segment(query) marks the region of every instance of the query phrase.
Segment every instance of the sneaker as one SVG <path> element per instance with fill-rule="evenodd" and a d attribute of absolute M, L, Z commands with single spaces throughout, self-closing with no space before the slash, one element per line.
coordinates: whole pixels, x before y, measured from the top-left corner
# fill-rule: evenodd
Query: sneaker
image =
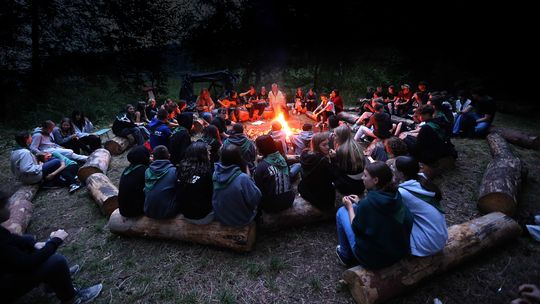
<path fill-rule="evenodd" d="M 338 258 L 339 263 L 344 266 L 348 266 L 348 260 L 346 258 L 342 256 L 341 251 L 341 247 L 342 246 L 338 245 L 336 247 L 336 254 Z"/>
<path fill-rule="evenodd" d="M 78 184 L 74 184 L 76 183 L 72 184 L 69 187 L 69 192 L 70 194 L 74 192 L 80 188 L 81 186 Z"/>
<path fill-rule="evenodd" d="M 71 277 L 72 277 L 78 273 L 80 269 L 80 266 L 77 264 L 74 265 L 69 268 L 69 270 Z"/>
<path fill-rule="evenodd" d="M 74 304 L 81 304 L 88 303 L 95 299 L 100 293 L 103 287 L 101 283 L 84 289 L 79 289 L 76 294 Z"/>

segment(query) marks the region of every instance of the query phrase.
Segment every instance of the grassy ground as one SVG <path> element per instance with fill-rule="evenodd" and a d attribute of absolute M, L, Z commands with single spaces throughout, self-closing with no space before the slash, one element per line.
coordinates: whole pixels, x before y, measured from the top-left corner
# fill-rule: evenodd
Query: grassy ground
<path fill-rule="evenodd" d="M 348 289 L 338 283 L 344 268 L 337 263 L 334 252 L 336 243 L 335 224 L 331 222 L 298 228 L 285 228 L 278 233 L 258 235 L 255 249 L 252 253 L 240 254 L 195 244 L 119 237 L 111 234 L 106 228 L 106 220 L 101 214 L 85 188 L 69 196 L 66 189 L 39 191 L 33 202 L 35 209 L 28 232 L 44 239 L 55 229 L 64 228 L 70 235 L 66 243 L 60 250 L 71 262 L 80 264 L 83 268 L 74 281 L 79 287 L 102 281 L 105 289 L 95 303 L 286 303 L 290 302 L 309 303 L 353 303 Z M 526 235 L 513 242 L 490 251 L 452 271 L 434 277 L 409 293 L 391 301 L 391 303 L 430 303 L 437 297 L 444 303 L 507 303 L 516 296 L 517 287 L 524 282 L 540 282 L 540 245 Z M 447 173 L 436 181 L 443 190 L 448 225 L 457 224 L 479 216 L 476 206 L 477 189 L 490 156 L 485 140 L 456 139 L 454 143 L 459 153 L 456 169 Z M 540 152 L 514 147 L 514 151 L 529 165 L 529 177 L 523 191 L 517 218 L 520 223 L 529 223 L 533 215 L 540 213 Z M 540 123 L 502 114 L 496 118 L 496 125 L 518 127 L 540 134 Z M 0 189 L 14 192 L 16 185 L 9 171 L 9 149 L 0 154 Z M 108 175 L 115 184 L 127 162 L 124 154 L 113 158 Z M 52 299 L 47 299 L 39 289 L 22 298 L 20 303 L 57 303 Z"/>

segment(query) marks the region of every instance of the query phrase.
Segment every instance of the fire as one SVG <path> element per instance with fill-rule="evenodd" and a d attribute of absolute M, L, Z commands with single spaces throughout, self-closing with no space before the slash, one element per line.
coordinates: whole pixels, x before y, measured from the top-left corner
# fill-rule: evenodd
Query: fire
<path fill-rule="evenodd" d="M 289 139 L 290 136 L 294 134 L 293 130 L 290 128 L 287 122 L 284 117 L 283 113 L 280 113 L 274 120 L 274 121 L 278 121 L 282 126 L 284 132 L 285 131 L 287 139 Z"/>

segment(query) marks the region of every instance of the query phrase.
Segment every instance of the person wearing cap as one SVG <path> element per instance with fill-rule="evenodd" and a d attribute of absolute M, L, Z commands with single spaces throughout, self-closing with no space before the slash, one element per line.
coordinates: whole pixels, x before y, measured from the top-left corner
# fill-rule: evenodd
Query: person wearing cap
<path fill-rule="evenodd" d="M 130 164 L 125 168 L 121 175 L 118 190 L 118 201 L 120 214 L 125 217 L 136 217 L 144 214 L 144 207 L 145 195 L 144 191 L 145 181 L 145 172 L 150 162 L 150 152 L 143 146 L 136 146 L 129 151 L 127 158 Z"/>

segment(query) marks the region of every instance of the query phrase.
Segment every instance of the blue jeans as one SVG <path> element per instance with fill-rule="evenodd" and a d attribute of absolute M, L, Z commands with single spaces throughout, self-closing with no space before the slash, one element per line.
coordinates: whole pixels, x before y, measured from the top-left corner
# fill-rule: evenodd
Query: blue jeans
<path fill-rule="evenodd" d="M 142 145 L 146 142 L 145 141 L 144 137 L 141 131 L 142 130 L 137 127 L 134 127 L 130 128 L 125 128 L 121 130 L 119 135 L 123 137 L 126 137 L 131 134 L 134 138 L 136 142 L 136 145 Z"/>
<path fill-rule="evenodd" d="M 51 173 L 58 169 L 61 165 L 61 161 L 59 159 L 53 158 L 55 159 L 50 159 L 50 160 L 42 164 L 42 172 L 43 178 L 44 178 Z"/>
<path fill-rule="evenodd" d="M 483 121 L 476 124 L 474 132 L 476 136 L 485 136 L 488 132 L 491 123 Z M 452 132 L 455 135 L 459 135 L 459 133 L 461 129 L 461 122 L 463 114 L 457 116 L 455 121 L 454 124 Z M 477 120 L 481 118 L 478 114 L 474 113 L 470 113 L 471 117 L 475 120 Z"/>
<path fill-rule="evenodd" d="M 344 258 L 352 263 L 357 263 L 357 259 L 354 253 L 355 242 L 356 242 L 354 231 L 353 232 L 348 210 L 344 207 L 340 207 L 336 215 L 336 224 L 337 228 L 338 244 L 340 245 L 341 249 L 340 253 Z"/>
<path fill-rule="evenodd" d="M 290 166 L 290 170 L 289 174 L 290 180 L 294 180 L 297 177 L 301 170 L 301 164 L 299 163 L 295 163 Z"/>

